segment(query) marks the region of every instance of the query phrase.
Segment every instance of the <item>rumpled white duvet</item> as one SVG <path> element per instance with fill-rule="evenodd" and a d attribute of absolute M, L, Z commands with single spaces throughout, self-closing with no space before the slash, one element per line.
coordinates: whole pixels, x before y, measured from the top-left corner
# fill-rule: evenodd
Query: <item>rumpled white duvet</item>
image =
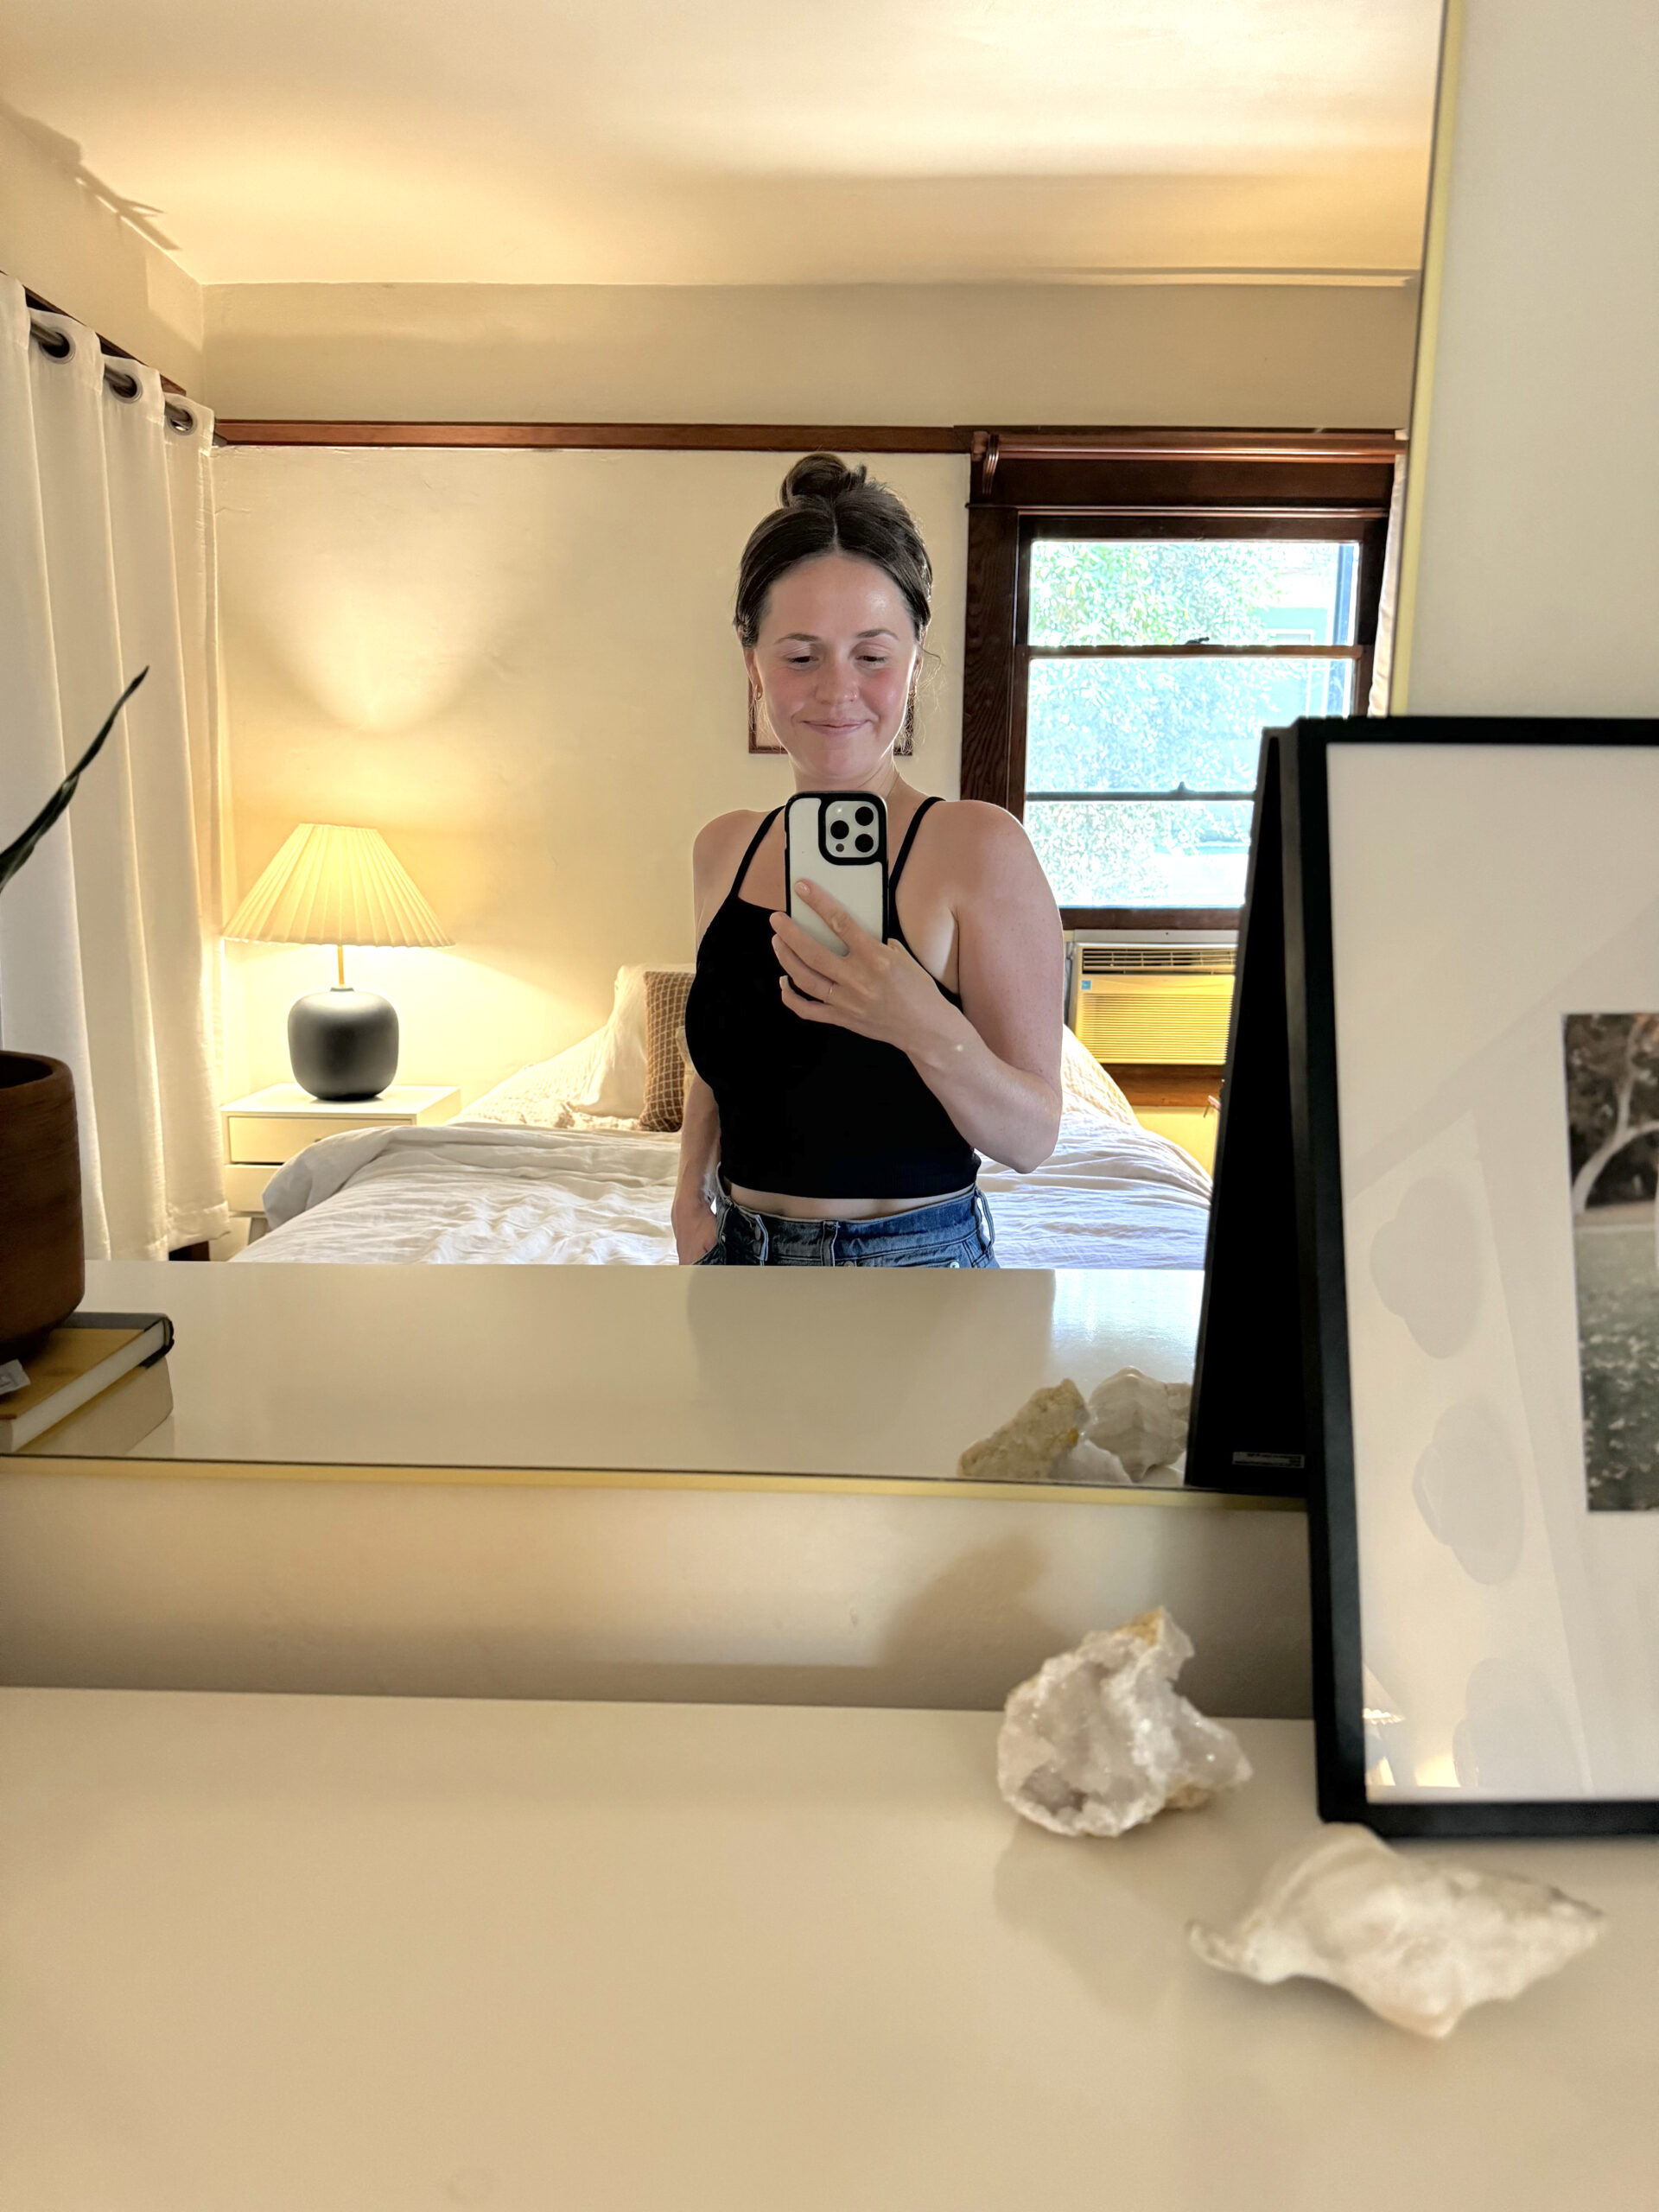
<path fill-rule="evenodd" d="M 238 1256 L 242 1262 L 672 1264 L 676 1259 L 669 1217 L 678 1154 L 678 1136 L 596 1129 L 549 1129 L 458 1122 L 432 1127 L 389 1128 L 343 1134 L 316 1142 L 277 1172 L 264 1193 L 270 1232 Z M 1202 1268 L 1211 1184 L 1203 1169 L 1168 1139 L 1068 1103 L 1055 1154 L 1028 1176 L 987 1164 L 980 1180 L 993 1209 L 999 1264 L 1021 1268 Z"/>

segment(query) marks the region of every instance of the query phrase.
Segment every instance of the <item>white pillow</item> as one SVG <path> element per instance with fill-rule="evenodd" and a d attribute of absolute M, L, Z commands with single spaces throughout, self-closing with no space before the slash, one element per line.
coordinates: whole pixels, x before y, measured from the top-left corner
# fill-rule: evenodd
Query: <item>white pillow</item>
<path fill-rule="evenodd" d="M 569 1127 L 572 1123 L 575 1101 L 594 1088 L 607 1032 L 603 1028 L 548 1060 L 521 1069 L 473 1103 L 459 1119 L 545 1128 Z"/>
<path fill-rule="evenodd" d="M 1138 1126 L 1138 1118 L 1121 1089 L 1068 1026 L 1063 1024 L 1062 1089 L 1065 1100 L 1086 1105 L 1108 1119 L 1131 1127 Z"/>
<path fill-rule="evenodd" d="M 611 1018 L 603 1032 L 588 1095 L 569 1101 L 577 1112 L 636 1120 L 644 1111 L 646 1069 L 645 974 L 648 969 L 691 972 L 695 963 L 655 962 L 622 966 L 617 972 Z"/>

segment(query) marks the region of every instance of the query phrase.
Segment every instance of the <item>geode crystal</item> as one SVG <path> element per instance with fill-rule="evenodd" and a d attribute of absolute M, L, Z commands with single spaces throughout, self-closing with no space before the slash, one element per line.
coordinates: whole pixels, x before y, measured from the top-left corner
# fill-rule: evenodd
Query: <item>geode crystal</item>
<path fill-rule="evenodd" d="M 1119 1370 L 1097 1386 L 1088 1399 L 1089 1421 L 1083 1433 L 1084 1441 L 1116 1458 L 1132 1482 L 1139 1483 L 1153 1467 L 1171 1464 L 1186 1446 L 1192 1392 L 1190 1385 L 1165 1384 L 1132 1367 Z"/>
<path fill-rule="evenodd" d="M 1160 1606 L 1115 1630 L 1090 1633 L 1076 1649 L 1052 1659 L 1009 1695 L 998 1741 L 998 1783 L 1003 1797 L 1020 1815 L 1060 1834 L 1118 1836 L 1167 1808 L 1189 1808 L 1250 1778 L 1250 1767 L 1232 1732 L 1200 1713 L 1172 1684 L 1194 1647 L 1166 1611 Z"/>
<path fill-rule="evenodd" d="M 1296 1975 L 1324 1980 L 1346 1990 L 1384 2019 L 1423 2036 L 1443 2038 L 1474 2004 L 1511 1998 L 1593 1945 L 1605 1925 L 1602 1912 L 1544 1885 L 1516 1876 L 1486 1872 L 1446 1859 L 1400 1854 L 1365 1827 L 1338 1823 L 1323 1828 L 1272 1868 L 1255 1907 L 1227 1934 L 1191 1923 L 1189 1938 L 1198 1956 L 1212 1966 L 1271 1984 Z"/>

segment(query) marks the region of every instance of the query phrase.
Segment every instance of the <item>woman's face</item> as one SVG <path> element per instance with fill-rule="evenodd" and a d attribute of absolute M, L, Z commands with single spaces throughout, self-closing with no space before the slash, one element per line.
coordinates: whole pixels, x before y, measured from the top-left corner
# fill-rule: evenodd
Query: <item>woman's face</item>
<path fill-rule="evenodd" d="M 868 788 L 887 772 L 902 726 L 920 649 L 908 608 L 898 588 L 878 566 L 854 556 L 833 551 L 790 569 L 772 588 L 757 643 L 744 652 L 752 685 L 759 686 L 771 728 L 792 759 L 803 789 Z"/>

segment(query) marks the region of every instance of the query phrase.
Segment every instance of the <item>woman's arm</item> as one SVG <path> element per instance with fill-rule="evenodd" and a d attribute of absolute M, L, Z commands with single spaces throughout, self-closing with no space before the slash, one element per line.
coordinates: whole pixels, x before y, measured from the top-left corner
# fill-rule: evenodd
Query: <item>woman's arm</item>
<path fill-rule="evenodd" d="M 719 1158 L 720 1137 L 717 1104 L 710 1089 L 694 1071 L 688 1071 L 685 1083 L 678 1177 L 671 1213 L 679 1263 L 695 1264 L 713 1247 L 715 1236 L 714 1203 L 715 1174 Z"/>
<path fill-rule="evenodd" d="M 785 914 L 772 917 L 785 1001 L 803 1020 L 830 1022 L 894 1045 L 905 1052 L 967 1141 L 992 1158 L 1025 1173 L 1041 1164 L 1054 1148 L 1061 1112 L 1060 1059 L 1064 938 L 1052 894 L 1023 829 L 1001 809 L 975 806 L 963 888 L 956 899 L 961 1011 L 952 1007 L 928 973 L 897 943 L 880 944 L 812 887 L 802 893 L 849 948 L 846 957 L 828 953 Z"/>
<path fill-rule="evenodd" d="M 688 1066 L 684 1087 L 678 1175 L 671 1212 L 679 1263 L 694 1264 L 711 1249 L 715 1238 L 715 1179 L 720 1155 L 720 1132 L 717 1105 L 710 1088 Z M 730 885 L 737 858 L 755 823 L 753 815 L 734 812 L 717 817 L 701 829 L 692 848 L 696 940 L 697 944 Z"/>

